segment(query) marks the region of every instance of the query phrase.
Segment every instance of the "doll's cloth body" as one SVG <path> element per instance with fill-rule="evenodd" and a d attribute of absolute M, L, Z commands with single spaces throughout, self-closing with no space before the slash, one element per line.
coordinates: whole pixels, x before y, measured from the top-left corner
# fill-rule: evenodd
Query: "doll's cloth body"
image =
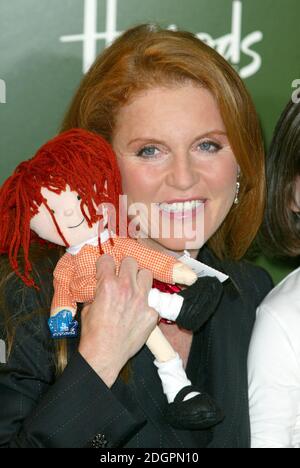
<path fill-rule="evenodd" d="M 59 307 L 68 307 L 77 308 L 77 303 L 89 303 L 94 300 L 96 287 L 96 262 L 100 255 L 98 244 L 98 237 L 90 240 L 80 248 L 70 248 L 64 256 L 59 261 L 54 272 L 54 294 L 51 307 L 51 311 Z M 139 268 L 146 268 L 153 272 L 155 279 L 168 283 L 174 283 L 173 278 L 173 267 L 178 260 L 161 252 L 152 250 L 142 245 L 133 239 L 116 237 L 113 238 L 114 246 L 111 245 L 108 232 L 105 230 L 105 237 L 101 236 L 101 245 L 104 252 L 113 256 L 116 266 L 116 273 L 118 274 L 121 261 L 124 257 L 128 256 L 133 257 L 137 260 Z"/>

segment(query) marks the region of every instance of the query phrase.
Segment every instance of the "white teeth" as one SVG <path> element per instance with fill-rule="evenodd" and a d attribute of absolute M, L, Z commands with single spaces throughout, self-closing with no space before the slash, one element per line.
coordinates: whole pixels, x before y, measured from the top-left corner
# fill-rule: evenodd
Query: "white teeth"
<path fill-rule="evenodd" d="M 205 200 L 192 200 L 194 201 L 190 201 L 181 203 L 170 203 L 172 204 L 164 203 L 158 204 L 159 208 L 164 211 L 171 212 L 178 212 L 191 211 L 191 210 L 196 208 L 203 204 L 204 204 Z"/>

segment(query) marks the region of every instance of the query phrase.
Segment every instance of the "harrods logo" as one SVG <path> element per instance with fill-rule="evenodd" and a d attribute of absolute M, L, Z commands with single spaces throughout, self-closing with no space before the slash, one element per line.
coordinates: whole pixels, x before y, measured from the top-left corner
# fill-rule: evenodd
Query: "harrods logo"
<path fill-rule="evenodd" d="M 293 103 L 298 104 L 300 103 L 300 79 L 295 79 L 292 83 L 292 88 L 297 88 L 293 91 L 292 95 L 292 99 Z"/>
<path fill-rule="evenodd" d="M 224 36 L 214 39 L 211 34 L 204 32 L 195 33 L 198 37 L 214 48 L 230 62 L 237 70 L 242 78 L 247 78 L 255 74 L 261 68 L 262 60 L 261 56 L 253 49 L 254 45 L 263 40 L 263 33 L 260 31 L 254 31 L 242 38 L 242 20 L 243 10 L 242 1 L 238 0 L 232 1 L 232 16 L 230 28 L 230 32 Z M 73 42 L 83 42 L 83 73 L 86 73 L 95 59 L 97 54 L 97 41 L 104 40 L 106 47 L 122 33 L 117 28 L 118 0 L 106 0 L 106 24 L 105 31 L 97 32 L 98 17 L 101 13 L 98 10 L 98 0 L 84 0 L 84 7 L 83 30 L 83 34 L 65 35 L 60 37 L 60 41 L 64 43 Z M 249 59 L 248 63 L 244 67 L 240 66 L 242 55 Z M 173 23 L 168 29 L 176 30 L 177 26 Z"/>
<path fill-rule="evenodd" d="M 2 79 L 0 79 L 0 104 L 5 104 L 6 102 L 6 84 L 4 80 Z"/>

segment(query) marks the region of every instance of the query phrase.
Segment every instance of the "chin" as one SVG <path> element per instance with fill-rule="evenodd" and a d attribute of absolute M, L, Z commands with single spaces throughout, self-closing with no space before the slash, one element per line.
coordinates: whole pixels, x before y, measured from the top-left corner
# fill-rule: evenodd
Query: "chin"
<path fill-rule="evenodd" d="M 194 250 L 202 248 L 204 244 L 205 243 L 203 239 L 197 239 L 193 240 L 185 239 L 179 239 L 173 238 L 175 239 L 169 238 L 171 239 L 157 239 L 156 242 L 157 242 L 162 246 L 167 249 L 173 251 Z"/>
<path fill-rule="evenodd" d="M 85 229 L 84 229 L 79 232 L 75 234 L 75 232 L 70 236 L 69 237 L 69 242 L 71 246 L 75 246 L 79 245 L 88 240 L 98 236 L 98 230 L 94 228 L 85 227 Z"/>

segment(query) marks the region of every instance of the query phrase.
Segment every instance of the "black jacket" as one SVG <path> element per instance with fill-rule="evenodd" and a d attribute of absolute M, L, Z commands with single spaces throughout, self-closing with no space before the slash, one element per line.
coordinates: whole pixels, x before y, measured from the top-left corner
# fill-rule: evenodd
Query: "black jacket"
<path fill-rule="evenodd" d="M 225 413 L 225 420 L 211 431 L 189 431 L 175 430 L 165 422 L 164 413 L 167 404 L 151 353 L 146 346 L 131 360 L 132 376 L 127 384 L 120 377 L 110 390 L 77 351 L 78 340 L 69 340 L 69 362 L 61 377 L 55 379 L 54 346 L 49 334 L 45 315 L 33 314 L 32 318 L 18 327 L 13 348 L 7 364 L 0 367 L 0 447 L 83 447 L 91 445 L 107 447 L 150 448 L 246 448 L 250 446 L 250 434 L 248 410 L 247 369 L 247 354 L 256 308 L 272 287 L 269 275 L 261 269 L 246 262 L 221 262 L 204 246 L 197 259 L 228 274 L 232 280 L 224 287 L 223 295 L 214 315 L 198 333 L 194 334 L 187 370 L 189 378 L 213 396 Z M 15 278 L 7 284 L 6 293 L 9 313 L 22 310 L 25 316 L 42 306 L 39 293 L 32 289 L 22 288 Z M 47 296 L 50 304 L 52 293 L 52 268 L 41 268 L 43 280 L 48 288 Z"/>

